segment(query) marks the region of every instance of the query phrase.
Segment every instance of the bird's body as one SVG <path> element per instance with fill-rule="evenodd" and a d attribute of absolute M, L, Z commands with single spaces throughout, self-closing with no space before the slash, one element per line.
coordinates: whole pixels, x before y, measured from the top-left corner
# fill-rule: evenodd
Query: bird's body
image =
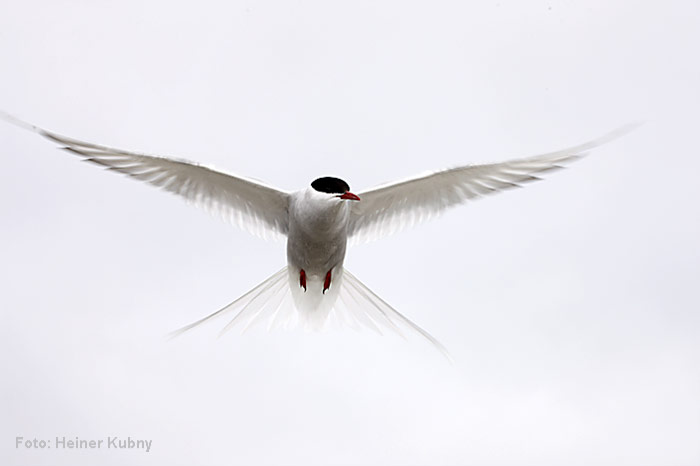
<path fill-rule="evenodd" d="M 295 192 L 287 192 L 250 179 L 229 174 L 184 160 L 140 154 L 76 140 L 47 131 L 5 115 L 8 121 L 35 132 L 61 145 L 63 149 L 94 163 L 172 192 L 199 206 L 222 213 L 225 217 L 253 232 L 287 237 L 287 266 L 235 301 L 216 312 L 175 332 L 179 334 L 215 317 L 227 314 L 233 316 L 222 332 L 237 324 L 248 326 L 265 320 L 271 326 L 299 323 L 309 328 L 321 328 L 333 319 L 351 326 L 369 327 L 379 331 L 383 328 L 401 333 L 403 329 L 419 333 L 444 352 L 444 348 L 433 337 L 392 308 L 343 267 L 349 239 L 375 239 L 432 217 L 449 208 L 483 196 L 539 180 L 539 176 L 580 158 L 587 151 L 632 130 L 631 125 L 584 144 L 560 151 L 498 163 L 463 166 L 434 172 L 353 194 L 345 181 L 331 177 L 318 178 L 308 187 Z"/>
<path fill-rule="evenodd" d="M 287 261 L 289 284 L 296 308 L 300 311 L 300 317 L 311 326 L 318 327 L 323 325 L 338 296 L 337 292 L 342 282 L 343 274 L 343 264 L 347 247 L 347 229 L 351 205 L 347 202 L 341 202 L 310 187 L 292 194 L 289 203 L 289 230 L 287 238 Z M 302 275 L 305 282 L 302 287 Z"/>
<path fill-rule="evenodd" d="M 335 199 L 317 192 L 311 187 L 292 194 L 290 198 L 289 215 L 289 231 L 287 239 L 287 257 L 289 266 L 305 270 L 308 278 L 319 276 L 322 280 L 328 271 L 335 267 L 342 265 L 346 253 L 348 220 L 350 215 L 350 204 L 346 202 L 339 202 Z"/>

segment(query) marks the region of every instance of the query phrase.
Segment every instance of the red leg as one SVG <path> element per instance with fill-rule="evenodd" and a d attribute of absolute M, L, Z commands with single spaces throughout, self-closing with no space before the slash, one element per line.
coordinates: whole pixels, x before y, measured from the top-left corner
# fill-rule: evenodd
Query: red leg
<path fill-rule="evenodd" d="M 304 270 L 302 268 L 300 271 L 300 287 L 302 287 L 306 293 L 306 274 Z"/>
<path fill-rule="evenodd" d="M 323 293 L 325 294 L 326 290 L 328 290 L 330 286 L 331 282 L 331 270 L 329 270 L 325 276 Z"/>

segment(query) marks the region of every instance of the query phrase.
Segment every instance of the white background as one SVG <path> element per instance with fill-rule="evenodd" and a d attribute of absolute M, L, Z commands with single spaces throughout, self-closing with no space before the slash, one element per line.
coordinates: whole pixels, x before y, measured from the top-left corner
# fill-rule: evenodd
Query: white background
<path fill-rule="evenodd" d="M 1 464 L 140 465 L 331 465 L 700 465 L 700 248 L 698 110 L 700 103 L 700 8 L 698 2 L 531 1 L 447 2 L 201 1 L 197 2 L 3 1 L 0 17 L 0 109 L 64 134 L 117 147 L 188 158 L 296 190 L 320 175 L 340 175 L 356 190 L 431 169 L 531 155 L 584 142 L 630 121 L 645 120 L 646 125 L 546 181 L 455 209 L 436 221 L 385 240 L 351 249 L 345 265 L 381 296 L 441 340 L 456 359 L 454 368 L 422 340 L 347 331 L 231 334 L 217 341 L 218 322 L 167 344 L 162 336 L 238 297 L 285 264 L 284 243 L 266 243 L 151 188 L 83 163 L 32 133 L 0 123 L 1 308 L 0 460 Z M 15 437 L 54 439 L 59 436 L 99 439 L 110 435 L 153 440 L 152 451 L 15 450 Z"/>

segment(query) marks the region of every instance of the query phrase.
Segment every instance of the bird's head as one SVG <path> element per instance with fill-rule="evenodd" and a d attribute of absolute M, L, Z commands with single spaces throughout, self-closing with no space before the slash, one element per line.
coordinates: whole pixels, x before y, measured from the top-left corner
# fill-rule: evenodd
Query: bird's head
<path fill-rule="evenodd" d="M 311 187 L 317 192 L 326 194 L 332 198 L 337 198 L 343 200 L 348 200 L 359 201 L 360 197 L 352 193 L 349 186 L 345 181 L 338 178 L 330 177 L 323 177 L 315 180 L 311 183 Z"/>

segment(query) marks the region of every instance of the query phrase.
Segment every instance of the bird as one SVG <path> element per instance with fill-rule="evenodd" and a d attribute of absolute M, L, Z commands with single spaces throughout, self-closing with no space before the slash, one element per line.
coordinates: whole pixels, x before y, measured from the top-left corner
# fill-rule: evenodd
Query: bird
<path fill-rule="evenodd" d="M 244 330 L 265 321 L 268 328 L 299 326 L 314 330 L 324 329 L 332 320 L 354 328 L 367 327 L 381 333 L 387 329 L 405 337 L 407 332 L 420 335 L 449 358 L 448 350 L 437 339 L 398 311 L 372 291 L 344 267 L 348 243 L 374 240 L 397 232 L 436 216 L 453 207 L 493 194 L 524 186 L 585 156 L 591 150 L 629 132 L 640 124 L 629 124 L 588 142 L 557 151 L 495 163 L 464 165 L 426 173 L 354 193 L 346 181 L 333 175 L 315 178 L 307 187 L 294 191 L 282 190 L 251 178 L 236 175 L 183 159 L 138 153 L 87 142 L 55 133 L 2 113 L 2 117 L 9 122 L 34 132 L 87 161 L 183 197 L 190 203 L 221 215 L 248 231 L 263 237 L 272 236 L 286 238 L 287 265 L 242 296 L 213 313 L 170 333 L 171 337 L 178 336 L 215 318 L 229 317 L 220 335 L 238 325 Z"/>

